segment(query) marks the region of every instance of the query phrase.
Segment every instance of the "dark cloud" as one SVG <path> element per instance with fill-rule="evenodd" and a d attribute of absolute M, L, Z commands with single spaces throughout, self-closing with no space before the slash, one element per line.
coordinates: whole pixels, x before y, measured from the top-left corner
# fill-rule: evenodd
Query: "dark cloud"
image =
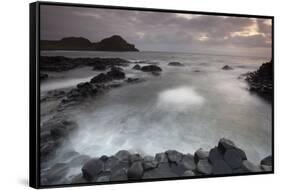
<path fill-rule="evenodd" d="M 230 49 L 236 48 L 245 49 L 253 49 L 255 53 L 257 48 L 266 52 L 271 52 L 271 27 L 270 20 L 236 17 L 211 16 L 201 15 L 183 14 L 140 11 L 113 10 L 105 9 L 54 6 L 47 6 L 45 5 L 41 7 L 41 39 L 60 39 L 67 36 L 81 36 L 87 38 L 92 41 L 98 41 L 106 37 L 116 34 L 123 36 L 128 42 L 133 43 L 141 50 L 170 51 L 210 51 L 210 49 L 214 49 L 223 53 Z"/>

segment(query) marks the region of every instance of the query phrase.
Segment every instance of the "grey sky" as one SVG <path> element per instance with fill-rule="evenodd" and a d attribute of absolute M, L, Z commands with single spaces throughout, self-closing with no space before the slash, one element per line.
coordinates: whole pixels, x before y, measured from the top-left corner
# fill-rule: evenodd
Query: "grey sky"
<path fill-rule="evenodd" d="M 84 37 L 93 42 L 97 41 L 115 34 L 120 35 L 127 41 L 134 44 L 139 49 L 145 51 L 168 51 L 191 52 L 246 55 L 257 55 L 270 57 L 271 51 L 271 19 L 261 19 L 234 17 L 212 16 L 188 14 L 135 11 L 105 9 L 74 7 L 68 7 L 43 5 L 41 8 L 41 39 L 56 40 L 71 36 Z"/>

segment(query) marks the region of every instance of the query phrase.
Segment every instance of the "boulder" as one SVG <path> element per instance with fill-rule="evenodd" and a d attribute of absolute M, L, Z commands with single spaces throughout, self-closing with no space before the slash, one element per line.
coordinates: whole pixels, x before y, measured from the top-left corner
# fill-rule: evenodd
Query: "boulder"
<path fill-rule="evenodd" d="M 111 77 L 103 73 L 100 74 L 94 77 L 89 81 L 92 83 L 104 83 L 109 82 L 113 79 Z"/>
<path fill-rule="evenodd" d="M 216 175 L 225 174 L 231 174 L 232 172 L 232 170 L 230 166 L 223 160 L 218 160 L 212 164 L 212 173 Z"/>
<path fill-rule="evenodd" d="M 172 171 L 169 165 L 169 163 L 165 162 L 167 163 L 160 163 L 157 168 L 150 170 L 144 172 L 142 179 L 152 179 L 167 178 L 178 177 L 178 175 L 173 172 Z"/>
<path fill-rule="evenodd" d="M 127 181 L 128 179 L 127 174 L 125 169 L 122 168 L 116 171 L 111 174 L 110 181 Z"/>
<path fill-rule="evenodd" d="M 233 70 L 233 68 L 227 65 L 226 65 L 221 68 L 224 70 Z"/>
<path fill-rule="evenodd" d="M 129 152 L 125 150 L 122 150 L 118 151 L 115 155 L 115 156 L 119 161 L 128 162 L 130 161 L 130 156 L 131 156 Z"/>
<path fill-rule="evenodd" d="M 229 149 L 227 150 L 226 151 L 224 155 L 224 159 L 227 164 L 233 169 L 241 168 L 243 159 L 240 152 L 235 149 Z"/>
<path fill-rule="evenodd" d="M 183 155 L 181 162 L 187 171 L 188 170 L 193 170 L 197 167 L 196 166 L 193 155 L 189 154 L 185 155 Z"/>
<path fill-rule="evenodd" d="M 140 154 L 134 154 L 130 155 L 130 156 L 129 160 L 130 158 L 130 163 L 139 162 L 137 161 L 142 161 L 143 159 Z"/>
<path fill-rule="evenodd" d="M 103 71 L 106 70 L 107 67 L 106 64 L 97 64 L 93 66 L 93 70 Z"/>
<path fill-rule="evenodd" d="M 137 180 L 137 179 L 141 179 L 143 174 L 144 169 L 143 168 L 142 163 L 141 161 L 137 161 L 137 162 L 132 163 L 131 167 L 128 169 L 127 173 L 128 179 Z"/>
<path fill-rule="evenodd" d="M 197 164 L 197 171 L 201 173 L 201 174 L 208 175 L 212 173 L 212 166 L 208 161 L 207 159 L 201 159 Z"/>
<path fill-rule="evenodd" d="M 210 163 L 214 164 L 215 162 L 219 160 L 223 160 L 223 154 L 221 150 L 217 147 L 215 147 L 211 149 L 209 155 L 209 159 Z"/>
<path fill-rule="evenodd" d="M 146 65 L 148 66 L 143 66 L 141 69 L 142 71 L 147 72 L 161 72 L 162 70 L 159 66 L 155 65 Z"/>
<path fill-rule="evenodd" d="M 157 153 L 155 156 L 155 160 L 159 163 L 164 163 L 168 162 L 168 158 L 166 154 L 167 153 Z"/>
<path fill-rule="evenodd" d="M 141 66 L 138 64 L 134 65 L 135 66 L 131 69 L 140 70 L 141 70 Z"/>
<path fill-rule="evenodd" d="M 245 171 L 250 172 L 261 172 L 261 169 L 256 165 L 247 160 L 244 160 L 242 163 L 242 167 Z"/>
<path fill-rule="evenodd" d="M 236 148 L 235 144 L 230 140 L 225 138 L 223 138 L 219 140 L 218 146 L 219 150 L 223 153 L 226 153 L 224 152 L 228 149 Z"/>
<path fill-rule="evenodd" d="M 201 148 L 197 150 L 194 154 L 194 159 L 197 164 L 199 160 L 204 159 L 208 159 L 209 153 L 209 152 L 204 150 Z"/>
<path fill-rule="evenodd" d="M 170 66 L 184 66 L 182 63 L 178 62 L 171 62 L 167 64 Z"/>
<path fill-rule="evenodd" d="M 263 165 L 272 166 L 272 156 L 270 156 L 272 155 L 268 156 L 263 159 L 262 159 L 260 164 Z"/>
<path fill-rule="evenodd" d="M 169 162 L 172 162 L 179 163 L 182 159 L 183 154 L 175 150 L 169 150 L 165 152 L 168 158 Z"/>
<path fill-rule="evenodd" d="M 113 168 L 117 166 L 119 163 L 119 159 L 117 157 L 113 156 L 109 157 L 105 162 L 104 165 L 104 169 L 105 171 L 109 171 Z"/>
<path fill-rule="evenodd" d="M 125 77 L 125 73 L 120 70 L 119 68 L 114 67 L 113 66 L 109 72 L 107 72 L 107 75 L 113 79 L 124 79 Z"/>
<path fill-rule="evenodd" d="M 90 181 L 94 180 L 104 169 L 104 164 L 101 160 L 94 158 L 85 163 L 83 167 L 82 168 L 83 177 L 87 180 Z"/>

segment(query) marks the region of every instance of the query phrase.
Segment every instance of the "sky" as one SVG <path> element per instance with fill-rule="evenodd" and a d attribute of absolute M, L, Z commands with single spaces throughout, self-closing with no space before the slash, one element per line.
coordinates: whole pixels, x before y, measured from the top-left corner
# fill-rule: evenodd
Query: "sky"
<path fill-rule="evenodd" d="M 40 27 L 41 37 L 42 40 L 58 40 L 64 37 L 83 37 L 88 39 L 93 42 L 97 42 L 104 38 L 114 35 L 120 35 L 129 43 L 133 44 L 141 51 L 157 51 L 180 52 L 208 53 L 213 54 L 225 54 L 249 56 L 260 56 L 271 57 L 271 32 L 272 26 L 271 19 L 262 19 L 242 17 L 217 16 L 194 14 L 184 14 L 143 11 L 121 10 L 93 8 L 43 5 L 41 5 Z"/>

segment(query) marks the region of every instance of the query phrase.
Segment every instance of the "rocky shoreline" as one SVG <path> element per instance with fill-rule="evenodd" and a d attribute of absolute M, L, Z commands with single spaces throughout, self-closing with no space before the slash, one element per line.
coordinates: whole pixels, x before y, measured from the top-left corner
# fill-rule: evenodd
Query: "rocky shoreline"
<path fill-rule="evenodd" d="M 168 150 L 164 152 L 158 153 L 154 156 L 135 154 L 125 150 L 118 151 L 115 155 L 109 156 L 102 156 L 98 158 L 91 158 L 86 155 L 80 155 L 76 152 L 70 152 L 67 156 L 73 158 L 67 163 L 58 163 L 46 171 L 42 177 L 42 184 L 75 183 L 94 183 L 116 181 L 130 181 L 148 179 L 185 177 L 221 175 L 236 174 L 261 173 L 267 173 L 272 172 L 272 157 L 268 156 L 261 160 L 259 165 L 254 164 L 248 160 L 245 152 L 237 146 L 230 140 L 223 138 L 219 140 L 218 145 L 208 151 L 199 148 L 194 154 L 187 153 L 187 154 L 179 152 L 175 150 Z M 74 164 L 82 165 L 80 174 L 70 177 L 68 181 L 65 181 L 64 177 L 69 171 Z"/>

